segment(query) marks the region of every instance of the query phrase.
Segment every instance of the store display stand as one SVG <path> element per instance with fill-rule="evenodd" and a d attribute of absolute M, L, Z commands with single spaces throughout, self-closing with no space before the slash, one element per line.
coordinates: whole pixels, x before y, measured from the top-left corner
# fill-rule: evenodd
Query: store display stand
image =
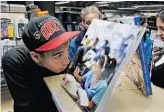
<path fill-rule="evenodd" d="M 21 17 L 25 18 L 27 11 L 25 11 L 25 6 L 21 5 L 21 9 L 23 10 L 19 10 L 19 5 L 7 5 L 12 7 L 6 7 L 9 8 L 8 10 L 3 10 L 1 13 L 1 17 L 3 17 L 6 21 L 6 27 L 5 31 L 7 35 L 8 36 L 3 37 L 1 34 L 0 47 L 0 59 L 2 58 L 3 54 L 8 50 L 13 47 L 17 46 L 23 43 L 21 37 L 19 35 L 20 29 L 18 33 L 18 24 L 21 23 L 27 24 L 28 20 L 26 19 L 18 18 L 17 20 L 17 17 Z M 4 75 L 3 74 L 3 70 L 1 64 L 1 60 L 0 61 L 0 65 L 1 71 L 0 70 L 1 78 L 1 88 L 6 88 L 7 86 Z"/>
<path fill-rule="evenodd" d="M 157 87 L 152 84 L 153 95 L 148 97 L 146 97 L 133 85 L 135 84 L 129 83 L 129 81 L 127 77 L 126 79 L 123 75 L 124 79 L 122 79 L 122 83 L 121 86 L 119 85 L 116 86 L 115 90 L 111 96 L 111 98 L 105 103 L 107 103 L 105 108 L 104 108 L 103 112 L 163 112 L 164 107 L 163 106 L 164 96 L 163 98 L 164 90 L 161 88 Z"/>

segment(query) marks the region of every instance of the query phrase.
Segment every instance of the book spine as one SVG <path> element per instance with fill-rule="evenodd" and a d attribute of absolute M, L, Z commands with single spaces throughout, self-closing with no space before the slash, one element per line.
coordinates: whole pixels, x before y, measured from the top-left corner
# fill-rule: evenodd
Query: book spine
<path fill-rule="evenodd" d="M 151 58 L 152 52 L 151 54 L 152 50 L 152 40 L 151 42 L 150 37 L 148 33 L 146 35 L 145 45 L 145 49 L 147 56 L 146 54 L 147 58 L 147 65 L 150 66 Z M 149 66 L 148 68 L 150 68 Z"/>
<path fill-rule="evenodd" d="M 147 57 L 146 56 L 147 54 L 145 50 L 144 40 L 142 37 L 141 43 L 140 43 L 138 48 L 139 52 L 139 54 L 141 62 L 143 74 L 144 83 L 145 87 L 145 93 L 147 96 L 152 95 L 152 91 L 150 77 L 149 66 L 147 62 Z M 140 22 L 140 17 L 136 17 L 134 18 L 135 24 L 135 25 L 140 26 L 141 25 Z"/>
<path fill-rule="evenodd" d="M 138 47 L 139 53 L 139 54 L 141 62 L 143 74 L 143 76 L 145 87 L 145 91 L 147 96 L 152 95 L 152 91 L 150 77 L 150 73 L 148 68 L 146 53 L 144 47 L 144 40 L 142 39 L 140 44 L 139 45 L 139 49 Z"/>

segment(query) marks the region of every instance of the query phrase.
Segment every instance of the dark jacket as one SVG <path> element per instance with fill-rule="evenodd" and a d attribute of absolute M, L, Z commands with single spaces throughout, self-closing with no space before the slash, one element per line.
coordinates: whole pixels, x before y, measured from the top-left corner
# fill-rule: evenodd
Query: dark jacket
<path fill-rule="evenodd" d="M 52 101 L 52 96 L 44 81 L 43 82 L 43 78 L 48 76 L 59 75 L 55 73 L 50 71 L 47 69 L 37 65 L 31 58 L 31 57 L 27 48 L 23 47 L 17 47 L 7 51 L 6 51 L 2 58 L 2 65 L 9 90 L 14 101 L 14 112 L 58 112 L 58 111 L 53 100 Z"/>
<path fill-rule="evenodd" d="M 159 87 L 164 88 L 164 62 L 163 64 L 153 68 L 152 71 L 152 73 L 151 80 L 153 84 Z"/>

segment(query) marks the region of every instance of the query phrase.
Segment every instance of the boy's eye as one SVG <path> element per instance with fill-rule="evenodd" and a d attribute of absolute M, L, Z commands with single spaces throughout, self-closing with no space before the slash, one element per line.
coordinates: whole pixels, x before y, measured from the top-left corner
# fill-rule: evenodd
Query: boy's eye
<path fill-rule="evenodd" d="M 59 54 L 55 56 L 52 58 L 58 59 L 63 55 L 61 54 Z"/>
<path fill-rule="evenodd" d="M 163 31 L 164 31 L 164 26 L 160 26 L 159 28 Z"/>
<path fill-rule="evenodd" d="M 86 24 L 89 25 L 92 23 L 90 21 L 86 21 Z"/>

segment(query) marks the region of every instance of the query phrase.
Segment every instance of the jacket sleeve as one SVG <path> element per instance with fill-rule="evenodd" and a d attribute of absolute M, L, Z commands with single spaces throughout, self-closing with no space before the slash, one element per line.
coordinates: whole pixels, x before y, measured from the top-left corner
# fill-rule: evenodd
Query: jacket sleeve
<path fill-rule="evenodd" d="M 38 100 L 36 96 L 36 93 L 33 91 L 27 78 L 25 75 L 25 71 L 23 65 L 20 64 L 21 61 L 15 56 L 10 53 L 7 53 L 9 54 L 3 56 L 2 61 L 2 65 L 4 73 L 7 83 L 9 90 L 14 101 L 14 107 L 21 112 L 43 112 L 43 109 L 41 109 L 41 104 Z"/>
<path fill-rule="evenodd" d="M 78 48 L 78 46 L 75 42 L 77 38 L 78 37 L 75 37 L 71 40 L 70 45 L 68 51 L 69 59 L 72 61 L 75 55 Z"/>
<path fill-rule="evenodd" d="M 70 42 L 69 50 L 68 51 L 70 60 L 72 60 L 74 57 L 79 47 L 82 46 L 81 43 L 81 42 L 83 38 L 84 32 L 81 32 L 78 36 L 74 37 Z"/>
<path fill-rule="evenodd" d="M 81 24 L 80 22 L 76 29 L 78 31 L 84 31 L 85 29 L 84 25 L 81 21 Z"/>
<path fill-rule="evenodd" d="M 159 66 L 152 69 L 152 73 L 151 80 L 153 83 L 155 85 L 159 87 L 160 87 L 164 88 L 164 64 L 160 65 Z"/>

